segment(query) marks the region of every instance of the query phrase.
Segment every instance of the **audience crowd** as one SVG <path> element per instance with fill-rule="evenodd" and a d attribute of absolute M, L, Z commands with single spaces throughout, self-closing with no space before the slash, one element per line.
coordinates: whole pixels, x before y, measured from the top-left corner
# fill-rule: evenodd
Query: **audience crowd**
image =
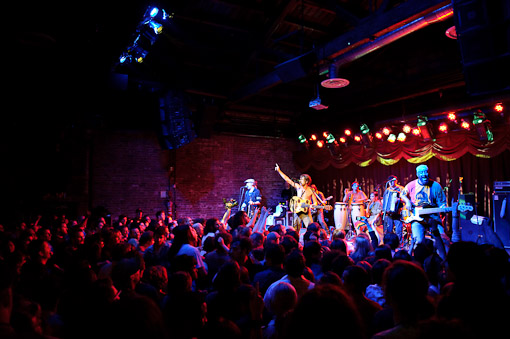
<path fill-rule="evenodd" d="M 394 234 L 386 233 L 382 245 L 374 246 L 365 234 L 360 234 L 352 241 L 347 241 L 342 230 L 329 234 L 313 222 L 300 237 L 293 228 L 280 225 L 255 227 L 243 212 L 237 212 L 224 224 L 217 218 L 181 218 L 173 221 L 161 210 L 152 217 L 138 210 L 132 216 L 120 216 L 112 222 L 101 215 L 88 215 L 70 221 L 63 215 L 42 216 L 10 225 L 0 225 L 0 338 L 271 338 L 490 338 L 507 336 L 506 320 L 510 319 L 510 263 L 507 251 L 490 244 L 459 242 L 449 244 L 446 260 L 441 260 L 434 249 L 433 240 L 428 238 L 409 252 L 400 248 Z"/>

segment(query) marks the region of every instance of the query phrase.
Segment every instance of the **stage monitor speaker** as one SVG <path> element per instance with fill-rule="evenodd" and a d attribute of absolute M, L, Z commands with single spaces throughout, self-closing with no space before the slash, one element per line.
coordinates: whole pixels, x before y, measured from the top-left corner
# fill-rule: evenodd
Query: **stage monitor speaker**
<path fill-rule="evenodd" d="M 510 2 L 506 0 L 454 0 L 453 3 L 456 32 L 461 55 L 467 90 L 471 95 L 476 95 L 500 92 L 510 88 L 508 80 L 510 73 L 510 67 L 506 66 L 510 63 Z"/>
<path fill-rule="evenodd" d="M 480 245 L 485 244 L 489 244 L 502 249 L 505 247 L 502 241 L 499 237 L 494 231 L 491 224 L 489 218 L 484 218 L 482 224 L 478 225 L 471 222 L 470 220 L 460 219 L 461 241 L 468 241 L 476 243 Z"/>
<path fill-rule="evenodd" d="M 493 193 L 493 210 L 494 230 L 495 232 L 501 240 L 505 248 L 510 248 L 510 192 L 505 193 L 502 192 L 498 193 Z"/>
<path fill-rule="evenodd" d="M 460 217 L 460 220 L 466 220 L 470 221 L 476 210 L 475 201 L 475 197 L 474 193 L 469 193 L 465 194 L 460 194 L 458 199 L 458 203 L 461 204 L 467 204 L 473 206 L 473 210 L 471 211 L 467 211 L 464 213 L 459 213 Z"/>

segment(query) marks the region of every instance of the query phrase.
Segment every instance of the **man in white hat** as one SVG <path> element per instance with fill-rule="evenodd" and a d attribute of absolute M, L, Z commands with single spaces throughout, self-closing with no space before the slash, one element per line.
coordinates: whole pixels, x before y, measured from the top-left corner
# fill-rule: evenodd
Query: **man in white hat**
<path fill-rule="evenodd" d="M 260 190 L 257 187 L 257 183 L 254 179 L 250 178 L 250 179 L 245 180 L 245 186 L 246 190 L 244 194 L 244 198 L 241 205 L 241 211 L 247 211 L 248 217 L 252 218 L 256 208 L 260 207 L 262 198 Z"/>

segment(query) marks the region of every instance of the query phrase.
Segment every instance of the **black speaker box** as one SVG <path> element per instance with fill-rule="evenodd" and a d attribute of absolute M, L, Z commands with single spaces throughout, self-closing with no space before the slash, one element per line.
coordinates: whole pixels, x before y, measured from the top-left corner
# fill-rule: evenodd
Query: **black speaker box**
<path fill-rule="evenodd" d="M 494 230 L 495 232 L 501 240 L 505 248 L 510 248 L 510 192 L 504 193 L 500 192 L 493 194 L 493 210 Z"/>
<path fill-rule="evenodd" d="M 474 224 L 469 220 L 460 220 L 461 240 L 474 242 L 478 244 L 490 244 L 494 246 L 502 249 L 505 247 L 502 241 L 499 237 L 494 231 L 491 224 L 490 219 L 485 218 L 482 225 Z"/>
<path fill-rule="evenodd" d="M 461 54 L 467 89 L 470 94 L 475 95 L 499 92 L 510 88 L 509 80 L 510 70 L 507 66 L 510 61 L 510 2 L 506 0 L 454 0 L 453 5 L 457 39 Z"/>

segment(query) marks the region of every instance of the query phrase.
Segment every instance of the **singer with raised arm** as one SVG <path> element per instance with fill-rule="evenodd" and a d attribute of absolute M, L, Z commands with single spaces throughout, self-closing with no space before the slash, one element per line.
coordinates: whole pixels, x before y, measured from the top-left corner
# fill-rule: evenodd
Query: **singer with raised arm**
<path fill-rule="evenodd" d="M 275 164 L 275 169 L 284 180 L 292 187 L 296 189 L 297 193 L 297 197 L 293 197 L 291 201 L 303 201 L 297 206 L 291 207 L 291 209 L 294 213 L 294 227 L 299 234 L 302 224 L 306 227 L 313 222 L 313 220 L 310 205 L 317 205 L 317 201 L 315 196 L 311 187 L 312 179 L 308 174 L 301 174 L 298 182 L 295 182 L 282 172 L 278 164 Z"/>
<path fill-rule="evenodd" d="M 248 218 L 253 218 L 254 213 L 257 209 L 261 207 L 261 202 L 262 198 L 260 190 L 257 187 L 257 183 L 254 179 L 250 178 L 250 179 L 245 180 L 244 193 L 243 199 L 241 205 L 241 210 L 247 212 Z"/>

